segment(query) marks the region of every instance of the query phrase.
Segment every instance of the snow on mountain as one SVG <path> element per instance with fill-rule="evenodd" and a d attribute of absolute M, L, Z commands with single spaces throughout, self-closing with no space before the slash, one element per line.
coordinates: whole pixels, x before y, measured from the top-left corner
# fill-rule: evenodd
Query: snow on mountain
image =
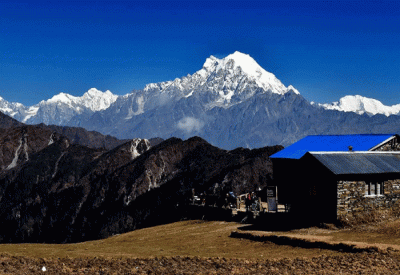
<path fill-rule="evenodd" d="M 82 104 L 93 111 L 98 111 L 107 109 L 111 104 L 115 102 L 118 97 L 118 96 L 113 94 L 108 90 L 104 92 L 102 92 L 94 88 L 92 88 L 81 97 L 81 100 Z"/>
<path fill-rule="evenodd" d="M 0 112 L 1 112 L 12 117 L 17 120 L 22 121 L 29 113 L 29 108 L 20 103 L 9 102 L 4 99 L 0 96 Z"/>
<path fill-rule="evenodd" d="M 23 119 L 22 120 L 23 124 L 24 123 L 30 119 L 30 118 L 35 116 L 37 113 L 39 109 L 39 106 L 35 105 L 35 106 L 28 107 L 25 113 L 25 115 Z"/>
<path fill-rule="evenodd" d="M 273 74 L 266 71 L 250 56 L 236 51 L 236 52 L 222 59 L 211 56 L 207 58 L 202 68 L 192 75 L 188 74 L 187 76 L 170 81 L 148 84 L 144 89 L 144 93 L 141 97 L 137 99 L 137 108 L 136 115 L 160 105 L 183 98 L 196 97 L 200 100 L 204 108 L 209 109 L 216 107 L 228 108 L 250 98 L 256 94 L 269 93 L 267 92 L 283 95 L 290 91 L 299 94 L 299 92 L 292 86 L 285 87 Z M 135 112 L 131 111 L 127 117 L 131 118 Z M 152 99 L 150 104 L 148 99 Z"/>
<path fill-rule="evenodd" d="M 400 111 L 400 104 L 389 106 L 384 105 L 379 101 L 375 99 L 365 97 L 358 95 L 353 96 L 349 95 L 341 98 L 338 102 L 334 102 L 330 104 L 316 104 L 319 106 L 327 110 L 336 110 L 346 112 L 353 112 L 361 115 L 365 113 L 370 116 L 378 114 L 382 114 L 386 116 L 395 115 L 399 115 Z"/>
<path fill-rule="evenodd" d="M 43 104 L 65 104 L 72 108 L 84 106 L 92 111 L 98 111 L 106 109 L 116 100 L 118 96 L 114 95 L 108 90 L 105 92 L 100 91 L 95 88 L 92 88 L 81 97 L 76 97 L 65 93 L 61 93 L 52 97 L 52 98 L 46 101 L 43 101 L 38 105 Z"/>
<path fill-rule="evenodd" d="M 16 112 L 15 110 L 17 106 L 16 107 L 16 103 L 11 103 L 7 101 L 1 97 L 0 98 L 0 111 L 10 116 L 15 116 Z"/>
<path fill-rule="evenodd" d="M 86 92 L 83 96 L 79 97 L 64 93 L 60 93 L 45 101 L 43 100 L 38 104 L 28 108 L 25 115 L 21 120 L 22 122 L 30 124 L 36 124 L 41 123 L 59 125 L 66 125 L 71 118 L 77 115 L 88 114 L 107 109 L 111 104 L 115 102 L 118 96 L 114 95 L 109 91 L 103 92 L 93 88 Z"/>
<path fill-rule="evenodd" d="M 275 75 L 271 73 L 264 70 L 253 58 L 246 54 L 237 51 L 234 53 L 229 55 L 223 59 L 219 59 L 212 56 L 206 60 L 201 71 L 197 72 L 207 77 L 207 72 L 214 72 L 218 73 L 218 71 L 227 69 L 233 71 L 240 70 L 247 76 L 249 80 L 256 81 L 257 85 L 265 90 L 269 90 L 274 93 L 281 94 L 285 94 L 288 90 L 275 76 Z M 298 92 L 296 89 L 295 91 L 297 94 Z"/>

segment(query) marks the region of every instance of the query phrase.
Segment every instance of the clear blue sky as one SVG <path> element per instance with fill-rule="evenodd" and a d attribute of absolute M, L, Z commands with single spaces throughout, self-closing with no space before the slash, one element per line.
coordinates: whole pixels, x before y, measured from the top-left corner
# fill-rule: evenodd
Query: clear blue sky
<path fill-rule="evenodd" d="M 265 69 L 273 73 L 287 86 L 291 84 L 308 100 L 322 103 L 335 101 L 346 94 L 357 94 L 378 99 L 388 105 L 400 103 L 400 1 L 185 1 L 61 1 L 28 1 L 24 2 L 0 0 L 0 96 L 7 100 L 32 105 L 55 94 L 63 92 L 79 96 L 94 86 L 101 90 L 110 90 L 116 94 L 125 94 L 134 89 L 141 89 L 148 83 L 165 81 L 193 73 L 201 68 L 206 58 L 212 55 L 221 58 L 237 50 L 250 55 Z"/>

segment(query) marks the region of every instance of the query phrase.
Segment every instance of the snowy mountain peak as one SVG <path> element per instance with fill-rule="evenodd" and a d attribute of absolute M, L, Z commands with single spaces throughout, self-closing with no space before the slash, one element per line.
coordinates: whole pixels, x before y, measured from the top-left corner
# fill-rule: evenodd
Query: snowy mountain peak
<path fill-rule="evenodd" d="M 336 110 L 346 112 L 353 112 L 361 115 L 365 113 L 371 116 L 371 115 L 382 114 L 387 116 L 394 115 L 398 115 L 400 112 L 400 104 L 389 106 L 384 105 L 379 101 L 375 99 L 365 97 L 358 95 L 349 95 L 341 98 L 338 102 L 334 102 L 330 104 L 318 104 L 318 106 L 328 110 Z"/>
<path fill-rule="evenodd" d="M 221 59 L 219 59 L 213 56 L 208 57 L 203 66 L 203 73 L 202 70 L 198 72 L 200 75 L 205 76 L 206 74 L 204 70 L 208 72 L 217 72 L 222 69 L 225 70 L 238 71 L 239 67 L 244 76 L 245 74 L 250 80 L 254 80 L 258 86 L 265 90 L 269 90 L 274 93 L 280 94 L 284 94 L 289 91 L 289 87 L 287 88 L 283 85 L 279 79 L 277 79 L 275 75 L 263 69 L 250 55 L 246 54 L 237 51 Z M 291 86 L 292 90 L 299 95 L 299 92 Z"/>
<path fill-rule="evenodd" d="M 261 73 L 266 73 L 271 79 L 276 77 L 272 74 L 267 72 L 261 68 L 261 67 L 250 55 L 241 53 L 237 51 L 232 54 L 229 55 L 220 61 L 223 61 L 220 63 L 225 63 L 224 65 L 230 61 L 234 61 L 234 66 L 236 67 L 240 67 L 243 71 L 251 76 L 258 77 Z"/>
<path fill-rule="evenodd" d="M 92 88 L 81 97 L 81 103 L 86 107 L 92 110 L 93 111 L 98 111 L 106 109 L 113 103 L 115 102 L 118 97 L 119 96 L 117 96 L 113 94 L 108 90 L 105 92 L 100 91 L 95 88 Z"/>
<path fill-rule="evenodd" d="M 216 61 L 217 63 L 218 61 L 220 60 L 212 55 L 208 58 L 207 58 L 203 66 L 204 69 L 208 70 L 209 68 L 213 68 L 212 67 L 215 63 Z"/>
<path fill-rule="evenodd" d="M 95 88 L 92 88 L 86 92 L 82 97 L 76 97 L 62 92 L 54 96 L 50 99 L 46 101 L 41 101 L 38 105 L 61 104 L 65 104 L 71 107 L 81 108 L 84 107 L 88 108 L 92 111 L 96 111 L 103 110 L 107 108 L 114 102 L 115 102 L 118 96 L 114 95 L 109 91 L 104 92 L 100 91 Z"/>
<path fill-rule="evenodd" d="M 70 104 L 78 98 L 71 95 L 62 92 L 54 96 L 50 99 L 46 101 L 41 101 L 40 104 L 51 103 L 61 103 Z"/>
<path fill-rule="evenodd" d="M 0 112 L 1 112 L 14 118 L 20 121 L 22 121 L 26 114 L 27 109 L 23 104 L 14 102 L 9 102 L 3 98 L 1 96 L 0 99 Z"/>
<path fill-rule="evenodd" d="M 115 102 L 118 96 L 114 95 L 109 91 L 103 92 L 93 88 L 86 92 L 83 96 L 78 97 L 62 92 L 47 100 L 44 100 L 33 106 L 26 107 L 19 103 L 12 103 L 2 104 L 5 106 L 0 106 L 0 111 L 4 110 L 5 113 L 20 121 L 30 124 L 40 123 L 62 125 L 68 122 L 73 116 L 81 114 L 104 110 L 108 108 L 111 104 Z"/>
<path fill-rule="evenodd" d="M 274 74 L 270 73 L 265 70 L 249 55 L 237 51 L 221 59 L 211 55 L 207 58 L 202 68 L 192 75 L 188 75 L 171 81 L 147 84 L 144 89 L 145 97 L 139 100 L 140 92 L 131 93 L 131 96 L 136 98 L 137 106 L 131 109 L 126 119 L 132 118 L 132 115 L 142 113 L 142 110 L 148 109 L 184 98 L 195 98 L 200 101 L 202 106 L 206 109 L 211 109 L 218 106 L 219 107 L 227 108 L 245 101 L 251 98 L 256 94 L 271 93 L 283 95 L 290 91 L 300 94 L 293 86 L 285 87 L 280 80 L 276 78 Z M 152 97 L 151 103 L 145 98 Z"/>
<path fill-rule="evenodd" d="M 88 90 L 83 96 L 84 97 L 116 97 L 116 96 L 111 93 L 112 92 L 108 90 L 104 92 L 103 92 L 95 88 L 92 88 Z"/>
<path fill-rule="evenodd" d="M 243 71 L 249 73 L 253 73 L 253 75 L 256 70 L 262 69 L 258 64 L 250 55 L 246 54 L 237 51 L 232 54 L 229 55 L 222 59 L 219 59 L 212 55 L 208 58 L 207 58 L 205 64 L 204 62 L 203 68 L 205 68 L 211 70 L 225 68 L 227 63 L 233 61 L 234 63 L 234 67 L 238 67 L 240 66 Z"/>
<path fill-rule="evenodd" d="M 92 88 L 88 90 L 84 95 L 86 95 L 86 94 L 93 97 L 98 96 L 102 94 L 103 94 L 103 93 L 95 88 Z"/>
<path fill-rule="evenodd" d="M 298 90 L 291 85 L 290 84 L 287 88 L 287 91 L 291 91 L 290 90 L 294 92 L 296 94 L 300 94 Z"/>

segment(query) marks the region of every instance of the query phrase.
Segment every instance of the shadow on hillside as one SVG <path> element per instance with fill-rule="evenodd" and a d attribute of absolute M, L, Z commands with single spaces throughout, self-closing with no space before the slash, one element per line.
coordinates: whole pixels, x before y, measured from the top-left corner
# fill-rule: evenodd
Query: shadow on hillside
<path fill-rule="evenodd" d="M 243 213 L 242 216 L 237 219 L 237 221 L 247 224 L 249 224 L 239 228 L 240 230 L 249 231 L 288 231 L 296 229 L 305 228 L 315 226 L 319 224 L 317 222 L 303 217 L 299 217 L 291 213 L 263 213 L 258 216 L 254 218 L 251 214 Z"/>
<path fill-rule="evenodd" d="M 238 228 L 239 230 L 244 231 L 259 231 L 278 232 L 287 232 L 296 229 L 305 228 L 308 226 L 301 226 L 290 224 L 276 224 L 270 223 L 266 225 L 254 224 L 245 225 Z"/>
<path fill-rule="evenodd" d="M 268 242 L 273 243 L 279 245 L 286 245 L 294 247 L 306 248 L 311 249 L 324 249 L 336 251 L 340 252 L 357 253 L 361 253 L 365 252 L 369 253 L 373 253 L 380 252 L 378 248 L 373 246 L 364 248 L 358 248 L 353 245 L 346 244 L 342 243 L 337 244 L 333 244 L 320 241 L 311 241 L 284 236 L 269 235 L 267 236 L 260 236 L 254 235 L 250 233 L 240 232 L 235 231 L 231 233 L 230 237 L 234 238 L 238 238 L 261 242 Z"/>

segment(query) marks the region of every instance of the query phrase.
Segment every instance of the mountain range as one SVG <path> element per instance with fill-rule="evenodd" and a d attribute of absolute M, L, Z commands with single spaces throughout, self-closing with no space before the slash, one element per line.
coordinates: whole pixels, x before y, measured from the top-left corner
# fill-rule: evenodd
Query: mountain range
<path fill-rule="evenodd" d="M 254 148 L 277 144 L 288 145 L 307 135 L 314 134 L 386 133 L 397 133 L 400 129 L 400 105 L 386 106 L 376 100 L 358 96 L 347 96 L 331 104 L 318 104 L 308 101 L 291 85 L 286 87 L 274 74 L 265 71 L 251 56 L 236 52 L 222 59 L 210 56 L 199 71 L 171 81 L 148 84 L 141 90 L 135 90 L 123 96 L 116 96 L 108 91 L 104 93 L 93 88 L 81 97 L 75 97 L 62 93 L 34 106 L 26 107 L 18 103 L 11 103 L 0 99 L 0 110 L 20 121 L 30 124 L 40 123 L 80 127 L 116 137 L 120 139 L 160 137 L 164 139 L 175 137 L 186 139 L 192 136 L 200 136 L 215 146 L 226 149 L 241 147 Z"/>

